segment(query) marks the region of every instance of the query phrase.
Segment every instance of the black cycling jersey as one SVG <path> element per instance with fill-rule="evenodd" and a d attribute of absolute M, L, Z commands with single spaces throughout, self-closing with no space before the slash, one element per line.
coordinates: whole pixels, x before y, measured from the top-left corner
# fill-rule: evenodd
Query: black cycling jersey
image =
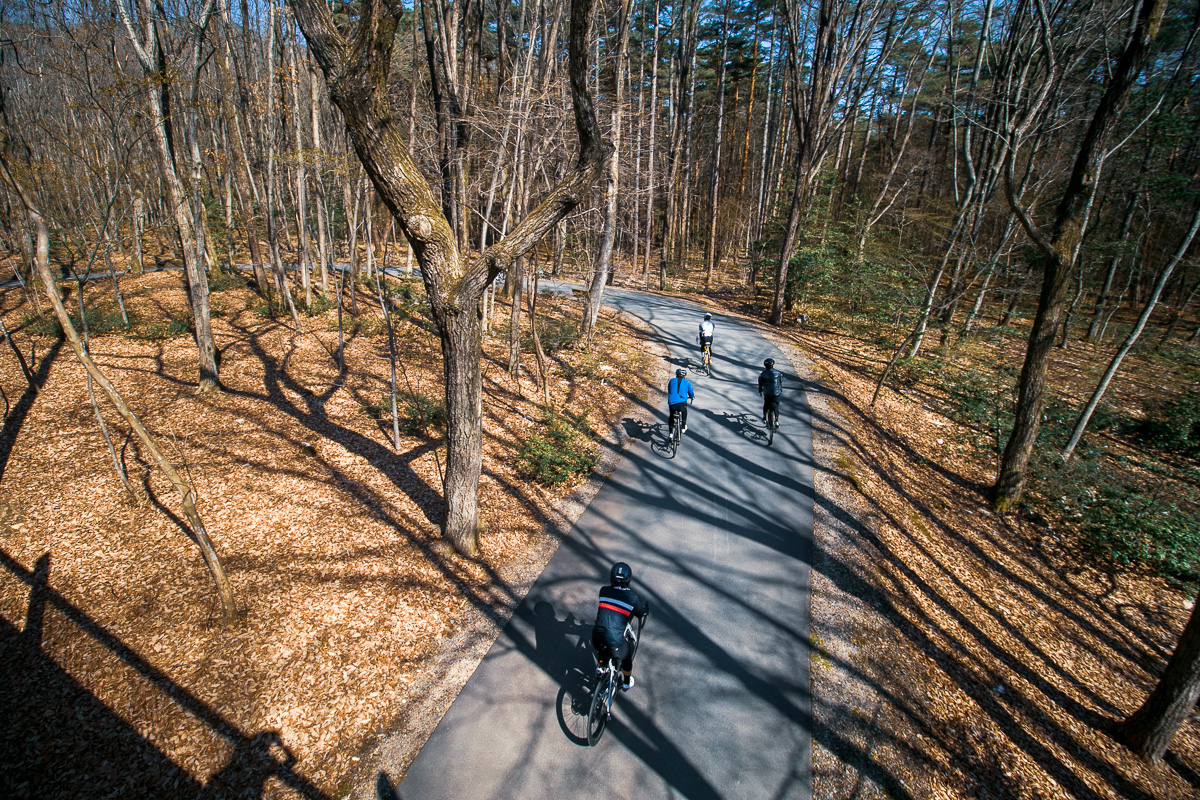
<path fill-rule="evenodd" d="M 649 611 L 649 605 L 632 588 L 605 586 L 600 588 L 595 630 L 614 647 L 623 641 L 625 627 L 633 615 L 643 619 Z"/>

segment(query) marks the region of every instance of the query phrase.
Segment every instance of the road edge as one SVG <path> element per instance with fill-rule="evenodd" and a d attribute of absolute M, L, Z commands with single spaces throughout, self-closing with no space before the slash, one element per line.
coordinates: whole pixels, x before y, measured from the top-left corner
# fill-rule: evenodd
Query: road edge
<path fill-rule="evenodd" d="M 648 413 L 661 405 L 666 378 L 672 366 L 663 357 L 645 395 L 634 395 L 609 423 L 600 440 L 601 456 L 589 475 L 573 492 L 556 502 L 545 525 L 546 542 L 522 564 L 511 565 L 501 576 L 514 597 L 501 622 L 494 622 L 476 609 L 459 623 L 459 632 L 443 641 L 414 692 L 420 699 L 399 712 L 388 727 L 367 740 L 358 755 L 359 765 L 340 785 L 336 796 L 357 800 L 400 800 L 395 788 L 403 779 L 407 770 L 499 636 L 504 627 L 605 482 L 610 478 L 623 455 L 634 440 L 622 423 L 625 418 Z M 606 306 L 636 331 L 648 356 L 670 355 L 648 324 L 637 316 Z"/>

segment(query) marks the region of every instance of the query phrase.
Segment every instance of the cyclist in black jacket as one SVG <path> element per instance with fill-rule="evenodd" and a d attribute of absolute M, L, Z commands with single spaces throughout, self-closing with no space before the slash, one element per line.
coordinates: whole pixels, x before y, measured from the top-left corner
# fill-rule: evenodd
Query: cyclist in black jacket
<path fill-rule="evenodd" d="M 610 585 L 602 587 L 599 592 L 598 610 L 592 638 L 598 661 L 602 663 L 610 657 L 619 659 L 623 678 L 622 689 L 628 690 L 634 686 L 632 673 L 633 650 L 631 643 L 625 636 L 626 626 L 634 615 L 644 622 L 649 612 L 649 604 L 629 587 L 632 577 L 632 571 L 629 565 L 618 561 L 610 570 Z"/>
<path fill-rule="evenodd" d="M 766 425 L 768 411 L 774 410 L 777 422 L 779 402 L 782 394 L 783 374 L 774 368 L 774 359 L 768 357 L 764 362 L 764 368 L 758 379 L 758 390 L 764 401 L 762 416 L 762 421 Z"/>

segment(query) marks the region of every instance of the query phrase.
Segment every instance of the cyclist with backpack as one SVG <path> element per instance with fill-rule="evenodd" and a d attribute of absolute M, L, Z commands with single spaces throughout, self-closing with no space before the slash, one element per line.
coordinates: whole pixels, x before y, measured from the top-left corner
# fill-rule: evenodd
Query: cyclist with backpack
<path fill-rule="evenodd" d="M 774 368 L 774 358 L 767 358 L 764 362 L 764 369 L 758 377 L 758 390 L 764 401 L 762 415 L 763 424 L 768 424 L 768 414 L 771 413 L 776 429 L 778 425 L 778 411 L 783 385 L 783 374 Z"/>

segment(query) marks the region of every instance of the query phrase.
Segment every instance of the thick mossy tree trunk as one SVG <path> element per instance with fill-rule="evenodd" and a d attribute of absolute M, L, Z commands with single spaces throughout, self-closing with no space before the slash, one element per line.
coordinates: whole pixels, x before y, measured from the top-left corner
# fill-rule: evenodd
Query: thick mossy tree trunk
<path fill-rule="evenodd" d="M 509 269 L 584 200 L 596 181 L 610 147 L 601 139 L 588 86 L 588 49 L 594 0 L 572 0 L 568 63 L 576 129 L 580 143 L 575 167 L 519 225 L 478 257 L 469 261 L 460 251 L 458 237 L 417 166 L 402 135 L 403 116 L 392 113 L 387 92 L 392 51 L 404 7 L 400 0 L 365 0 L 349 30 L 340 30 L 325 0 L 292 0 L 291 4 L 315 60 L 324 72 L 331 99 L 342 113 L 350 141 L 380 197 L 407 238 L 419 264 L 434 320 L 439 330 L 444 361 L 448 448 L 443 535 L 461 553 L 474 554 L 478 545 L 478 481 L 481 470 L 481 355 L 482 347 L 481 300 L 485 289 L 500 272 Z"/>

